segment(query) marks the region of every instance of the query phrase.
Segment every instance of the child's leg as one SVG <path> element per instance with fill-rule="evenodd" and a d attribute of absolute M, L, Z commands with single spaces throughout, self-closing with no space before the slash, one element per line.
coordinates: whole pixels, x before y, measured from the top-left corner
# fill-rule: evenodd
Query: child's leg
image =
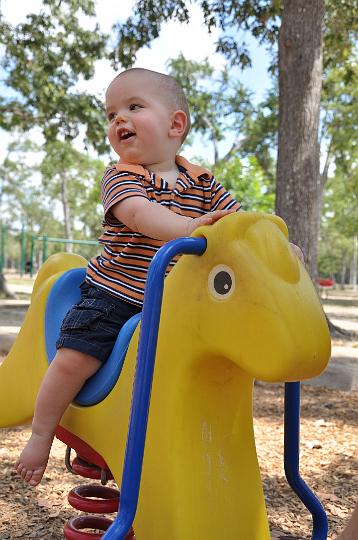
<path fill-rule="evenodd" d="M 75 397 L 87 379 L 99 369 L 101 362 L 95 357 L 67 348 L 60 348 L 48 369 L 42 382 L 36 402 L 32 428 L 32 434 L 20 456 L 15 466 L 17 472 L 25 481 L 34 486 L 40 482 L 45 471 L 55 431 L 66 409 Z"/>

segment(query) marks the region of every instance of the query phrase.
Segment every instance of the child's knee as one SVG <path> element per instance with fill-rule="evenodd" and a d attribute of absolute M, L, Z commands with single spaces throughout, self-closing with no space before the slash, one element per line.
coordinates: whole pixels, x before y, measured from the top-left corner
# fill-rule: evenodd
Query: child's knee
<path fill-rule="evenodd" d="M 61 371 L 62 375 L 75 378 L 82 377 L 86 379 L 95 373 L 101 365 L 101 361 L 92 356 L 82 352 L 66 348 L 60 348 L 57 352 L 53 362 L 54 366 L 53 367 Z"/>

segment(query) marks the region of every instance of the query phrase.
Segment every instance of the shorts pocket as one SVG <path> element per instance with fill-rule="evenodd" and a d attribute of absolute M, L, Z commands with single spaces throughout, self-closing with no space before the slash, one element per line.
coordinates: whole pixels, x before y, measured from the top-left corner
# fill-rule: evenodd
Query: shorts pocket
<path fill-rule="evenodd" d="M 97 329 L 102 320 L 108 317 L 111 311 L 113 311 L 113 307 L 103 300 L 95 299 L 84 299 L 69 310 L 64 319 L 61 326 L 61 332 L 74 331 L 92 331 Z"/>

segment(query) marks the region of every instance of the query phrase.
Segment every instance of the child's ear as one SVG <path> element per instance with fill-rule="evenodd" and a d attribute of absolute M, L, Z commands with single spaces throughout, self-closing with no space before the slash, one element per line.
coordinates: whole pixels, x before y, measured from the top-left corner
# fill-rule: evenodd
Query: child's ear
<path fill-rule="evenodd" d="M 169 137 L 183 137 L 187 126 L 188 122 L 187 116 L 185 112 L 181 110 L 176 110 L 178 111 L 173 112 L 171 116 L 171 121 L 169 131 Z"/>

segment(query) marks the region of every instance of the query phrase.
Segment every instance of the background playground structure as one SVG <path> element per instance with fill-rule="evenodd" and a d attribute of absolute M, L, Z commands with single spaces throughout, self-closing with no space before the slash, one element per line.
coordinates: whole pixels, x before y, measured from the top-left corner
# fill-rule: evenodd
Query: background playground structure
<path fill-rule="evenodd" d="M 61 251 L 72 252 L 82 256 L 88 259 L 100 252 L 100 246 L 98 241 L 93 239 L 65 238 L 42 235 L 31 234 L 27 233 L 24 227 L 17 231 L 6 226 L 2 225 L 0 229 L 0 272 L 9 270 L 12 272 L 18 273 L 21 277 L 28 273 L 32 277 L 35 275 L 39 267 L 44 263 L 48 256 Z"/>

